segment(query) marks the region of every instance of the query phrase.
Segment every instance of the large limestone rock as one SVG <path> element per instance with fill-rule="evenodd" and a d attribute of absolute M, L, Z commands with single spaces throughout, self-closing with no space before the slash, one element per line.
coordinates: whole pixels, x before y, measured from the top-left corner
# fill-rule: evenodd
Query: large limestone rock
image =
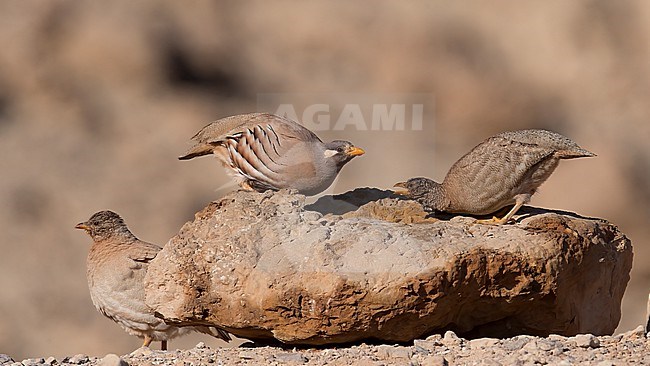
<path fill-rule="evenodd" d="M 377 189 L 359 189 L 339 198 L 326 197 L 307 207 L 303 196 L 284 191 L 264 194 L 235 192 L 203 209 L 172 238 L 152 263 L 147 276 L 146 301 L 165 319 L 183 324 L 195 323 L 219 325 L 238 336 L 263 342 L 277 340 L 290 344 L 328 344 L 372 339 L 393 342 L 407 341 L 432 333 L 451 329 L 464 336 L 505 336 L 524 333 L 536 335 L 558 334 L 573 335 L 578 333 L 611 334 L 619 323 L 621 299 L 628 281 L 632 262 L 632 244 L 617 228 L 604 220 L 585 218 L 569 213 L 528 208 L 521 211 L 523 218 L 515 225 L 491 226 L 476 224 L 472 218 L 459 216 L 441 220 L 427 216 L 415 202 L 398 200 Z"/>

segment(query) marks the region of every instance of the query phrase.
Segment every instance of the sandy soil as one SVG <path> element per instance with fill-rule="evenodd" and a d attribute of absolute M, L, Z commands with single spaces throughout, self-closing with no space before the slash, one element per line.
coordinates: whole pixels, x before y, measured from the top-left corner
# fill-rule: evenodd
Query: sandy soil
<path fill-rule="evenodd" d="M 553 335 L 546 338 L 522 336 L 505 339 L 483 338 L 470 340 L 459 338 L 452 332 L 431 336 L 423 340 L 415 340 L 413 345 L 371 345 L 363 344 L 351 347 L 316 349 L 286 349 L 271 347 L 210 348 L 201 342 L 191 349 L 183 350 L 163 351 L 141 348 L 121 357 L 110 353 L 103 357 L 91 357 L 82 354 L 59 358 L 54 357 L 29 359 L 14 363 L 7 355 L 0 355 L 0 365 L 101 365 L 105 366 L 132 365 L 337 365 L 441 365 L 587 365 L 610 366 L 617 365 L 650 364 L 650 341 L 644 334 L 642 325 L 633 330 L 614 336 L 595 336 L 587 334 L 568 337 Z"/>

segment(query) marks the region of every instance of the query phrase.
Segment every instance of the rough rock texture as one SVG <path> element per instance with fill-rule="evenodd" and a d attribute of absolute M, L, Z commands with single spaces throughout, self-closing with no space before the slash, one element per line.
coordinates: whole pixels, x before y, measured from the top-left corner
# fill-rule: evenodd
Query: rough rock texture
<path fill-rule="evenodd" d="M 262 342 L 276 340 L 290 344 L 318 344 L 341 343 L 370 339 L 393 342 L 409 341 L 432 333 L 451 330 L 468 337 L 486 336 L 499 337 L 520 334 L 544 335 L 611 334 L 619 322 L 621 299 L 628 281 L 632 262 L 632 244 L 616 227 L 603 220 L 583 218 L 574 214 L 533 209 L 523 210 L 517 224 L 498 227 L 476 224 L 473 218 L 458 216 L 445 221 L 426 216 L 415 202 L 393 199 L 385 192 L 369 189 L 359 189 L 336 200 L 327 196 L 305 209 L 304 197 L 290 192 L 264 193 L 235 192 L 207 206 L 170 241 L 151 264 L 147 277 L 147 303 L 169 321 L 219 325 L 238 336 Z"/>

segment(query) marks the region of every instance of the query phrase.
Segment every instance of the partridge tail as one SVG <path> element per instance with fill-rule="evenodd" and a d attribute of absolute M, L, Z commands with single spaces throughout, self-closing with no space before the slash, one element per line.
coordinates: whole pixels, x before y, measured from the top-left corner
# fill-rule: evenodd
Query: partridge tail
<path fill-rule="evenodd" d="M 576 146 L 575 148 L 562 150 L 558 151 L 557 154 L 561 159 L 569 159 L 585 157 L 594 157 L 597 155 L 585 149 Z"/>
<path fill-rule="evenodd" d="M 224 330 L 217 327 L 199 326 L 195 327 L 195 330 L 201 333 L 213 336 L 213 337 L 221 339 L 227 342 L 231 341 L 232 339 L 229 333 L 228 333 Z"/>
<path fill-rule="evenodd" d="M 188 160 L 200 156 L 212 154 L 214 148 L 213 145 L 200 143 L 195 145 L 182 155 L 177 158 L 180 160 Z"/>

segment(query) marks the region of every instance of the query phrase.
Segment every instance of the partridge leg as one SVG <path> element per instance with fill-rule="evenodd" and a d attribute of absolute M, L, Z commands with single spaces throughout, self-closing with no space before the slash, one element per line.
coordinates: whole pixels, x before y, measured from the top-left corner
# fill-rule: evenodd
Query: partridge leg
<path fill-rule="evenodd" d="M 163 340 L 162 342 L 161 340 L 161 350 L 165 350 L 166 352 L 167 348 L 167 340 Z"/>
<path fill-rule="evenodd" d="M 522 206 L 530 200 L 530 195 L 519 195 L 514 199 L 516 199 L 515 204 L 512 208 L 504 217 L 500 219 L 495 217 L 489 220 L 477 220 L 477 223 L 491 225 L 502 225 L 508 222 Z"/>
<path fill-rule="evenodd" d="M 143 347 L 149 347 L 152 341 L 152 339 L 149 335 L 145 335 L 144 342 L 142 346 Z"/>

